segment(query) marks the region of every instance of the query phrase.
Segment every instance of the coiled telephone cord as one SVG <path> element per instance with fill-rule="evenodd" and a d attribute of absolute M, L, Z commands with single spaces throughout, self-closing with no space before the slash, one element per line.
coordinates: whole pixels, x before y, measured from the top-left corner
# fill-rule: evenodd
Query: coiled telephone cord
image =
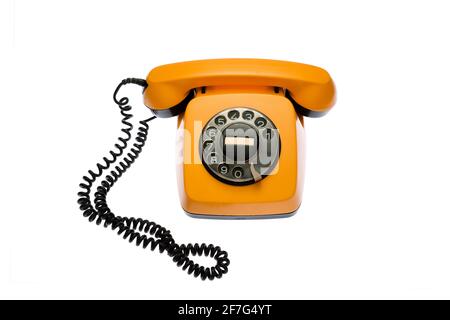
<path fill-rule="evenodd" d="M 177 244 L 169 230 L 151 221 L 139 218 L 116 216 L 108 206 L 106 198 L 108 193 L 117 181 L 137 159 L 147 139 L 149 127 L 148 123 L 157 117 L 153 117 L 140 121 L 136 136 L 132 145 L 127 151 L 132 135 L 133 126 L 129 121 L 133 116 L 131 112 L 132 108 L 127 97 L 123 97 L 118 100 L 117 95 L 122 86 L 131 83 L 147 88 L 147 83 L 144 79 L 126 78 L 118 85 L 114 93 L 113 97 L 120 110 L 124 127 L 121 130 L 124 135 L 119 137 L 114 149 L 109 152 L 110 157 L 103 157 L 103 162 L 96 163 L 97 171 L 89 170 L 87 175 L 83 176 L 80 186 L 81 190 L 78 194 L 78 203 L 84 217 L 98 225 L 102 224 L 105 228 L 109 227 L 124 239 L 140 247 L 153 251 L 158 248 L 160 253 L 166 252 L 176 265 L 196 277 L 200 277 L 202 280 L 220 278 L 228 272 L 229 261 L 227 252 L 223 250 L 218 246 L 202 244 Z M 216 265 L 212 267 L 201 266 L 189 258 L 190 255 L 207 256 L 216 259 Z M 104 177 L 94 193 L 94 206 L 91 200 L 91 190 L 95 181 L 103 176 L 112 166 L 114 166 Z M 117 159 L 124 155 L 122 161 Z"/>

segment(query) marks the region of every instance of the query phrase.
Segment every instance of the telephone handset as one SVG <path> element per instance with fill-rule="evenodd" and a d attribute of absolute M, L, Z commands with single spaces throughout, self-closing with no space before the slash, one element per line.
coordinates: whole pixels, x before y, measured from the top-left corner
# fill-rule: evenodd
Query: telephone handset
<path fill-rule="evenodd" d="M 177 165 L 178 188 L 182 207 L 189 215 L 197 217 L 234 218 L 285 217 L 296 212 L 301 203 L 304 171 L 304 137 L 303 116 L 318 117 L 328 113 L 335 101 L 335 89 L 332 79 L 326 71 L 314 66 L 291 62 L 256 59 L 216 59 L 185 62 L 160 66 L 152 70 L 146 79 L 129 78 L 122 81 L 116 89 L 113 97 L 122 114 L 123 134 L 107 156 L 83 177 L 78 202 L 83 214 L 89 221 L 109 227 L 131 243 L 143 248 L 167 253 L 178 266 L 196 277 L 213 280 L 228 272 L 229 261 L 227 252 L 211 244 L 177 244 L 169 230 L 149 220 L 114 215 L 107 203 L 107 194 L 117 181 L 138 157 L 146 141 L 149 127 L 148 123 L 158 117 L 164 118 L 178 116 L 177 131 L 181 158 Z M 121 86 L 131 83 L 143 87 L 144 104 L 156 115 L 141 121 L 131 144 L 133 130 L 131 108 L 127 97 L 117 98 Z M 216 259 L 216 264 L 211 267 L 200 266 L 191 259 L 191 255 L 204 255 Z M 94 183 L 98 183 L 92 201 L 91 196 Z"/>
<path fill-rule="evenodd" d="M 325 115 L 333 106 L 335 98 L 335 90 L 333 81 L 327 72 L 321 68 L 305 64 L 283 61 L 259 59 L 213 59 L 211 60 L 202 60 L 177 63 L 156 67 L 148 74 L 147 81 L 150 89 L 146 90 L 144 94 L 144 103 L 159 117 L 171 117 L 183 112 L 186 106 L 193 97 L 190 93 L 192 89 L 219 86 L 223 87 L 230 86 L 238 87 L 243 86 L 285 88 L 286 96 L 302 115 L 310 117 L 319 117 Z"/>

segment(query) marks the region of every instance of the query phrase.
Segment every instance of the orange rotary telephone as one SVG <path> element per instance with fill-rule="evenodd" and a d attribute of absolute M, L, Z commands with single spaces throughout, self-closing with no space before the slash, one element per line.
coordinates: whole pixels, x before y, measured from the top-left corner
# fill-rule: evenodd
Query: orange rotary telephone
<path fill-rule="evenodd" d="M 177 244 L 168 230 L 152 221 L 115 215 L 108 206 L 106 197 L 110 189 L 135 160 L 144 146 L 148 132 L 148 123 L 157 117 L 164 118 L 178 116 L 178 138 L 181 156 L 177 164 L 178 186 L 182 208 L 189 214 L 198 217 L 235 218 L 282 217 L 296 212 L 301 203 L 304 171 L 304 137 L 303 116 L 319 117 L 327 113 L 335 103 L 335 89 L 333 81 L 326 71 L 314 66 L 291 62 L 256 59 L 218 59 L 186 62 L 164 65 L 151 70 L 146 80 L 133 78 L 124 79 L 114 92 L 114 100 L 121 110 L 124 136 L 119 137 L 114 150 L 98 164 L 96 172 L 91 170 L 83 178 L 78 202 L 85 217 L 114 230 L 125 239 L 139 246 L 167 253 L 177 265 L 196 277 L 207 279 L 219 278 L 228 271 L 229 255 L 218 246 L 202 244 Z M 127 97 L 117 98 L 118 90 L 129 82 L 143 87 L 144 103 L 155 115 L 140 122 L 134 142 L 130 145 L 132 138 L 131 108 Z M 216 265 L 212 267 L 198 266 L 189 255 L 205 255 L 216 259 Z M 91 193 L 93 185 L 103 176 L 97 187 L 92 202 Z"/>

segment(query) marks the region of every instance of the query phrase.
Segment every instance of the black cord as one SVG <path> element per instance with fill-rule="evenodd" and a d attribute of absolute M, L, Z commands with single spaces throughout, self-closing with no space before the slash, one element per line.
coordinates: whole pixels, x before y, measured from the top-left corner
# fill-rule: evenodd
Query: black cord
<path fill-rule="evenodd" d="M 116 149 L 109 152 L 111 158 L 103 157 L 103 163 L 96 163 L 97 173 L 89 169 L 87 176 L 83 176 L 83 182 L 79 185 L 82 190 L 78 194 L 78 203 L 83 215 L 91 222 L 95 221 L 97 225 L 103 224 L 105 228 L 109 227 L 131 243 L 154 252 L 157 247 L 161 253 L 166 252 L 179 267 L 196 277 L 200 276 L 202 280 L 220 278 L 228 272 L 229 261 L 227 252 L 222 250 L 219 246 L 200 244 L 184 244 L 178 245 L 173 238 L 169 230 L 151 221 L 139 218 L 116 216 L 108 206 L 106 198 L 108 193 L 117 181 L 138 157 L 146 141 L 149 127 L 148 123 L 157 117 L 153 116 L 139 122 L 138 132 L 133 144 L 122 160 L 117 163 L 118 158 L 124 154 L 132 137 L 131 133 L 133 126 L 128 120 L 134 116 L 130 113 L 132 107 L 128 105 L 129 100 L 126 96 L 118 100 L 117 95 L 122 86 L 131 83 L 147 88 L 147 83 L 144 79 L 126 78 L 120 83 L 114 92 L 114 100 L 120 109 L 122 116 L 122 122 L 124 126 L 121 130 L 126 136 L 118 138 L 119 142 L 114 145 Z M 216 265 L 212 267 L 201 266 L 191 260 L 188 255 L 208 256 L 216 260 Z M 90 198 L 93 183 L 105 173 L 113 164 L 117 164 L 103 179 L 94 194 L 94 206 Z"/>

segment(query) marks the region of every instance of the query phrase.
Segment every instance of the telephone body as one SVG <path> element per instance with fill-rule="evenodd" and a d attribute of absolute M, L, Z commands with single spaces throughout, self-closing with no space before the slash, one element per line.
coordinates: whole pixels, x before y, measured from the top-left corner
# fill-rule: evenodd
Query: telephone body
<path fill-rule="evenodd" d="M 160 66 L 150 71 L 147 77 L 148 86 L 144 92 L 144 102 L 158 118 L 177 116 L 178 137 L 181 142 L 182 161 L 177 164 L 178 189 L 182 207 L 188 214 L 198 217 L 213 217 L 222 218 L 281 217 L 295 213 L 301 204 L 302 197 L 305 155 L 304 116 L 319 117 L 327 113 L 335 103 L 335 89 L 333 81 L 326 71 L 314 66 L 292 62 L 256 59 L 215 59 L 177 63 Z M 270 161 L 264 166 L 259 164 L 258 153 L 264 147 L 271 152 Z M 226 150 L 237 151 L 237 146 L 243 155 L 228 157 Z"/>

